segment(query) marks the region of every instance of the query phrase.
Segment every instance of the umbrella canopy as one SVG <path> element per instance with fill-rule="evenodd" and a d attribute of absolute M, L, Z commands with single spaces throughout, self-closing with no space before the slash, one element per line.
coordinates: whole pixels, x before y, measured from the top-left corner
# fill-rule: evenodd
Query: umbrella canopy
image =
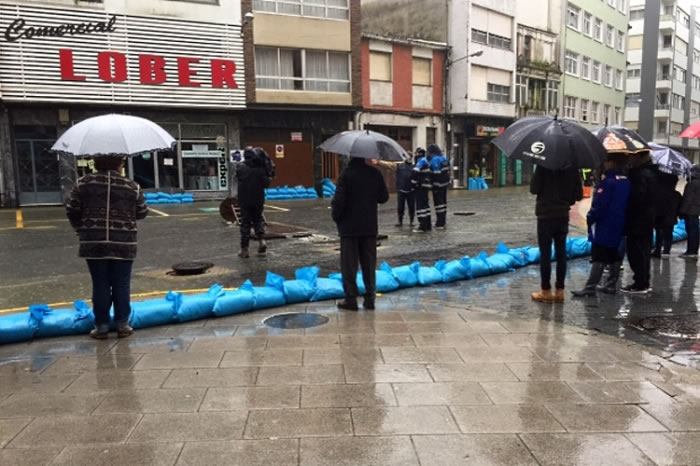
<path fill-rule="evenodd" d="M 598 168 L 607 154 L 597 138 L 590 131 L 574 122 L 547 116 L 522 118 L 509 126 L 504 133 L 493 139 L 492 143 L 508 156 L 513 158 L 531 161 L 540 166 L 554 170 L 561 170 L 571 168 Z"/>
<path fill-rule="evenodd" d="M 644 139 L 634 131 L 621 126 L 601 126 L 592 130 L 592 132 L 602 144 L 607 152 L 612 153 L 621 153 L 631 155 L 650 150 L 650 148 Z"/>
<path fill-rule="evenodd" d="M 134 156 L 153 151 L 171 149 L 176 143 L 175 139 L 160 126 L 146 119 L 129 115 L 109 114 L 87 119 L 73 126 L 64 133 L 52 147 L 52 151 L 79 157 L 84 156 Z"/>
<path fill-rule="evenodd" d="M 700 120 L 692 124 L 684 130 L 681 132 L 680 137 L 683 138 L 700 138 Z"/>
<path fill-rule="evenodd" d="M 649 145 L 652 150 L 652 157 L 654 164 L 658 165 L 660 171 L 666 173 L 688 178 L 693 165 L 690 161 L 679 152 L 668 147 L 649 142 Z"/>
<path fill-rule="evenodd" d="M 358 158 L 373 159 L 389 161 L 404 161 L 408 156 L 405 151 L 396 141 L 382 134 L 373 131 L 365 130 L 356 130 L 354 131 L 346 131 L 338 134 L 323 142 L 320 146 L 324 151 Z"/>

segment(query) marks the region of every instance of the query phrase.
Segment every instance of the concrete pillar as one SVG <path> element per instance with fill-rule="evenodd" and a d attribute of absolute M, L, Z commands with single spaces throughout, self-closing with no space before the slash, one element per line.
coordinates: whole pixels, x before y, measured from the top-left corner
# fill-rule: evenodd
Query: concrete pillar
<path fill-rule="evenodd" d="M 683 130 L 690 125 L 691 115 L 693 80 L 695 45 L 696 39 L 695 35 L 697 27 L 696 22 L 696 8 L 691 6 L 690 23 L 690 30 L 688 48 L 688 53 L 685 89 L 685 96 L 684 119 Z M 689 148 L 688 139 L 683 139 L 682 142 L 684 148 Z"/>
<path fill-rule="evenodd" d="M 657 65 L 659 42 L 659 31 L 661 4 L 661 0 L 646 0 L 644 18 L 644 30 L 642 60 L 640 96 L 641 100 L 639 110 L 639 134 L 648 141 L 653 140 L 654 130 L 654 117 L 656 102 L 656 93 Z"/>
<path fill-rule="evenodd" d="M 0 207 L 14 207 L 17 205 L 15 175 L 15 170 L 13 157 L 12 144 L 11 129 L 8 109 L 0 104 Z"/>

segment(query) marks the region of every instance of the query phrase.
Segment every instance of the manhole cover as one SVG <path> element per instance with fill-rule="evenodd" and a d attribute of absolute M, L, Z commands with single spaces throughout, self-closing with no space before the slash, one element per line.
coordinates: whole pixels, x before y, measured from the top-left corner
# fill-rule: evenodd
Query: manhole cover
<path fill-rule="evenodd" d="M 283 329 L 299 329 L 316 327 L 325 324 L 329 321 L 328 317 L 319 314 L 309 313 L 290 313 L 286 314 L 281 314 L 270 317 L 264 320 L 264 324 L 269 327 Z"/>
<path fill-rule="evenodd" d="M 696 339 L 700 338 L 700 316 L 692 314 L 693 315 L 673 316 L 654 316 L 641 319 L 632 326 L 640 330 L 666 337 L 686 339 Z"/>
<path fill-rule="evenodd" d="M 186 262 L 184 263 L 179 263 L 172 266 L 172 272 L 168 272 L 176 275 L 196 275 L 204 273 L 214 266 L 209 262 Z"/>

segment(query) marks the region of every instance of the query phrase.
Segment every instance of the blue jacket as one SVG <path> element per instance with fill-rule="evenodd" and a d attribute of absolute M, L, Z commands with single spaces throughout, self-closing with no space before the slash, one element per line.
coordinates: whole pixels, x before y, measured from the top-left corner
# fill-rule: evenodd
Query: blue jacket
<path fill-rule="evenodd" d="M 415 189 L 412 182 L 413 175 L 413 171 L 414 165 L 408 162 L 403 162 L 397 165 L 396 180 L 396 188 L 398 192 L 406 193 L 410 193 Z"/>
<path fill-rule="evenodd" d="M 446 188 L 449 184 L 449 163 L 447 158 L 443 155 L 432 156 L 430 163 L 430 167 L 432 175 L 432 187 L 435 189 Z"/>
<path fill-rule="evenodd" d="M 621 172 L 613 170 L 606 170 L 604 179 L 598 185 L 594 194 L 591 208 L 588 213 L 587 217 L 589 240 L 600 246 L 612 248 L 617 248 L 621 242 L 624 232 L 626 210 L 631 190 L 631 182 Z"/>
<path fill-rule="evenodd" d="M 432 188 L 430 161 L 425 157 L 421 157 L 416 163 L 413 169 L 413 173 L 412 182 L 413 186 L 417 189 L 424 189 L 428 190 Z"/>

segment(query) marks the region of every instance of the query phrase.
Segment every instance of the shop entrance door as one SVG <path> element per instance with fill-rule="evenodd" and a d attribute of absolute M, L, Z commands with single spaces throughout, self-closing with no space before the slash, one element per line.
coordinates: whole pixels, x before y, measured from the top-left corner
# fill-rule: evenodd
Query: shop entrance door
<path fill-rule="evenodd" d="M 44 204 L 61 204 L 61 191 L 58 155 L 49 152 L 54 142 L 53 140 L 33 139 L 16 139 L 16 146 L 19 187 L 19 205 Z"/>

